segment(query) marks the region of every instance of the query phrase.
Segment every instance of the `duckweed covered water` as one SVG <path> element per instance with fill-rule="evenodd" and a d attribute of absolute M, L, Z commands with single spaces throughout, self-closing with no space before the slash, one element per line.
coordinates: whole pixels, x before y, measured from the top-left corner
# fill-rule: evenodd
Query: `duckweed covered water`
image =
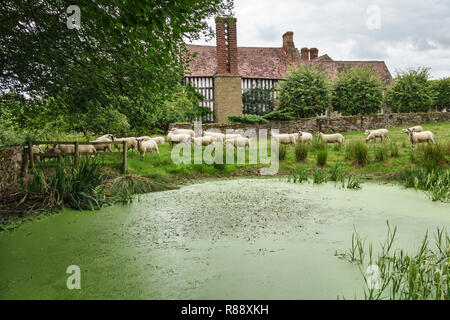
<path fill-rule="evenodd" d="M 319 185 L 289 183 L 275 179 L 259 178 L 208 182 L 183 187 L 177 190 L 146 194 L 129 206 L 118 206 L 92 212 L 64 211 L 41 220 L 25 224 L 15 231 L 0 233 L 0 298 L 51 299 L 263 299 L 335 299 L 338 295 L 349 299 L 362 296 L 362 278 L 357 267 L 334 256 L 345 251 L 350 247 L 353 228 L 375 244 L 385 239 L 387 220 L 399 227 L 397 246 L 415 250 L 427 230 L 434 231 L 437 227 L 450 226 L 450 205 L 432 202 L 422 193 L 389 185 L 364 184 L 362 190 L 341 189 L 333 184 Z M 66 286 L 68 265 L 78 265 L 81 270 L 81 290 L 69 290 Z"/>

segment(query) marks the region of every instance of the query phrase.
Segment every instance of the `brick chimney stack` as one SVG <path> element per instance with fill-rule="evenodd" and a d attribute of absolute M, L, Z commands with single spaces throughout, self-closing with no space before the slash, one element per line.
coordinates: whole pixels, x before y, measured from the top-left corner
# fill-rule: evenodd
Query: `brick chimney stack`
<path fill-rule="evenodd" d="M 303 48 L 301 48 L 301 59 L 304 61 L 308 61 L 309 59 L 309 49 L 305 47 Z"/>
<path fill-rule="evenodd" d="M 309 53 L 310 51 L 310 60 L 312 60 L 318 57 L 318 49 L 316 48 L 310 48 Z"/>
<path fill-rule="evenodd" d="M 296 58 L 296 52 L 295 45 L 293 39 L 293 32 L 289 31 L 282 36 L 283 42 L 283 48 L 288 58 L 288 61 L 292 63 L 293 62 L 295 62 Z"/>
<path fill-rule="evenodd" d="M 226 18 L 218 17 L 215 19 L 216 25 L 216 37 L 217 59 L 217 74 L 229 74 L 238 75 L 238 62 L 237 41 L 237 37 L 236 18 Z"/>
<path fill-rule="evenodd" d="M 242 80 L 238 70 L 238 56 L 237 39 L 236 18 L 226 17 L 227 18 L 217 17 L 215 21 L 216 25 L 217 72 L 214 76 L 214 117 L 216 123 L 224 123 L 228 121 L 228 116 L 233 115 L 242 115 L 243 108 L 242 97 L 242 90 L 241 86 Z"/>

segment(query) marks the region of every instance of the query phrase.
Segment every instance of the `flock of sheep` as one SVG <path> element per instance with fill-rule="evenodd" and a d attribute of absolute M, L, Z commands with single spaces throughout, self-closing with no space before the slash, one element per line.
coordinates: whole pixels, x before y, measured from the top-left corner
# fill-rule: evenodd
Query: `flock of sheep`
<path fill-rule="evenodd" d="M 128 149 L 136 150 L 140 153 L 142 161 L 148 151 L 152 157 L 153 150 L 160 156 L 158 144 L 164 144 L 166 140 L 164 137 L 152 137 L 146 136 L 117 138 L 111 134 L 106 134 L 92 141 L 97 144 L 85 144 L 77 146 L 80 154 L 92 154 L 98 151 L 112 151 L 112 146 L 120 150 L 126 140 Z M 195 131 L 188 129 L 183 129 L 173 128 L 168 132 L 167 141 L 171 147 L 175 144 L 182 143 L 189 145 L 193 143 L 196 146 L 204 146 L 211 145 L 216 146 L 216 142 L 220 142 L 224 145 L 232 144 L 235 148 L 242 147 L 250 147 L 252 143 L 250 139 L 239 134 L 225 134 L 218 132 L 208 131 L 204 131 L 202 136 L 196 138 Z M 52 147 L 46 147 L 45 154 L 39 146 L 33 146 L 32 152 L 37 161 L 44 158 L 60 158 L 64 156 L 75 152 L 75 146 L 72 144 L 57 144 Z M 401 133 L 407 133 L 413 148 L 418 143 L 430 142 L 434 144 L 434 134 L 430 131 L 424 131 L 421 126 L 415 126 L 410 128 L 401 130 Z M 300 141 L 303 142 L 312 142 L 313 136 L 310 132 L 298 131 L 297 133 L 285 134 L 272 134 L 272 138 L 277 140 L 278 144 L 295 144 Z M 366 143 L 373 140 L 375 142 L 378 137 L 382 142 L 386 139 L 390 141 L 388 129 L 378 129 L 376 130 L 365 130 Z M 345 139 L 341 133 L 325 134 L 318 132 L 315 134 L 322 139 L 325 143 L 337 143 L 343 148 Z"/>

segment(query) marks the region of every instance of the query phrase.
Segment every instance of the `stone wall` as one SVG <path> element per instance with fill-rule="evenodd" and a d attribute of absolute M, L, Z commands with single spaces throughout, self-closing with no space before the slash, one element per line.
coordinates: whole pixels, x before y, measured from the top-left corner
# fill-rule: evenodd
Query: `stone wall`
<path fill-rule="evenodd" d="M 322 118 L 306 118 L 297 120 L 283 121 L 273 121 L 263 124 L 224 123 L 213 123 L 203 124 L 203 130 L 207 130 L 213 128 L 218 129 L 225 133 L 226 129 L 241 129 L 246 130 L 251 128 L 262 129 L 279 129 L 281 133 L 292 133 L 300 130 L 313 132 L 320 131 L 325 133 L 355 131 L 369 129 L 386 128 L 398 126 L 409 126 L 421 124 L 429 122 L 450 122 L 450 112 L 431 112 L 429 113 L 405 113 L 401 114 L 395 113 L 364 116 L 320 117 Z M 181 128 L 188 128 L 193 129 L 193 123 L 171 123 L 169 129 L 174 127 Z"/>
<path fill-rule="evenodd" d="M 19 176 L 22 166 L 22 160 L 24 147 L 20 146 L 4 146 L 0 148 L 0 196 L 6 192 L 12 184 L 16 183 Z"/>

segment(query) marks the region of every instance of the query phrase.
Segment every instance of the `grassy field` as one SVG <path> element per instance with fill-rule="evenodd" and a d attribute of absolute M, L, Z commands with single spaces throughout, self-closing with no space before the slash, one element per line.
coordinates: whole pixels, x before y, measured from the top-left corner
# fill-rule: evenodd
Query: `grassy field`
<path fill-rule="evenodd" d="M 328 155 L 327 163 L 323 168 L 329 168 L 337 164 L 341 165 L 343 170 L 347 173 L 355 174 L 367 179 L 386 179 L 407 168 L 416 167 L 411 158 L 411 145 L 406 134 L 401 134 L 401 127 L 389 128 L 391 142 L 378 143 L 368 142 L 368 164 L 360 167 L 347 157 L 346 147 L 340 148 L 336 145 L 327 145 Z M 244 175 L 259 174 L 259 168 L 267 165 L 259 164 L 226 164 L 222 165 L 210 164 L 175 164 L 171 159 L 171 147 L 167 144 L 159 145 L 160 157 L 155 154 L 151 157 L 147 154 L 142 162 L 137 152 L 129 152 L 128 163 L 128 173 L 140 175 L 156 180 L 166 182 L 185 178 L 192 179 L 204 177 Z M 279 174 L 289 174 L 297 172 L 301 168 L 317 168 L 316 159 L 318 149 L 311 146 L 305 161 L 296 161 L 295 154 L 295 146 L 289 145 L 286 149 L 286 155 L 284 160 L 280 160 Z M 446 144 L 447 160 L 449 159 L 448 149 L 450 134 L 450 123 L 428 123 L 422 125 L 424 129 L 432 131 L 438 144 Z M 365 137 L 363 131 L 343 133 L 346 146 L 355 141 L 364 141 Z M 385 154 L 386 159 L 380 161 L 375 158 L 376 149 L 382 147 L 386 148 Z M 398 148 L 398 157 L 391 157 L 391 144 L 396 144 Z M 248 149 L 245 156 L 248 163 Z M 104 161 L 112 161 L 108 159 Z"/>

